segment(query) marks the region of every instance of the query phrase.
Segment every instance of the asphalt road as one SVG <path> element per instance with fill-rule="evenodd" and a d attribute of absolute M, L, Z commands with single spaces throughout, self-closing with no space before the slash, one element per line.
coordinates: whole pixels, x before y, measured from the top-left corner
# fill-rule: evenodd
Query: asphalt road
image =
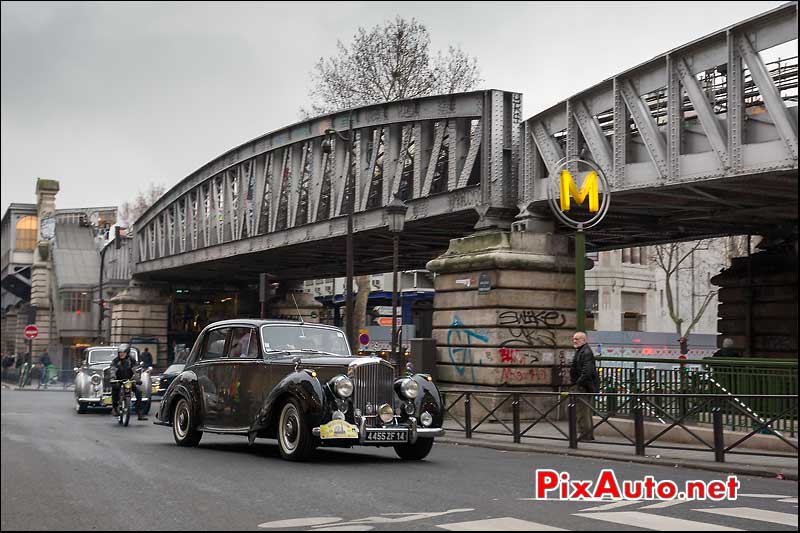
<path fill-rule="evenodd" d="M 426 461 L 402 462 L 389 447 L 320 450 L 307 464 L 281 461 L 275 441 L 260 440 L 250 447 L 244 437 L 205 435 L 197 449 L 176 447 L 169 428 L 154 425 L 152 411 L 148 422 L 131 421 L 129 428 L 120 427 L 108 414 L 77 415 L 72 408 L 72 393 L 3 390 L 0 398 L 2 431 L 1 529 L 132 530 L 276 530 L 283 527 L 293 530 L 497 530 L 557 528 L 572 530 L 714 529 L 767 530 L 797 530 L 797 482 L 774 479 L 740 478 L 742 495 L 737 501 L 712 502 L 628 503 L 532 501 L 534 472 L 538 467 L 570 472 L 572 479 L 595 479 L 602 468 L 614 468 L 618 479 L 642 479 L 647 475 L 676 481 L 725 479 L 723 474 L 544 454 L 505 452 L 466 446 L 436 445 Z"/>

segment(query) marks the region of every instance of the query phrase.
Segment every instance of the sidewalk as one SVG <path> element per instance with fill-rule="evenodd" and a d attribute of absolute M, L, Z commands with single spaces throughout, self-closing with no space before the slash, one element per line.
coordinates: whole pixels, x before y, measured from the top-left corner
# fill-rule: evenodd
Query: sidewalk
<path fill-rule="evenodd" d="M 674 467 L 681 467 L 763 477 L 776 477 L 780 475 L 789 480 L 798 480 L 798 460 L 796 456 L 792 458 L 742 455 L 731 452 L 726 454 L 724 463 L 715 462 L 713 450 L 662 449 L 655 446 L 682 446 L 676 443 L 659 440 L 645 450 L 646 456 L 637 456 L 633 445 L 617 434 L 618 438 L 596 433 L 598 442 L 578 442 L 578 449 L 570 449 L 567 441 L 556 429 L 545 422 L 541 422 L 535 426 L 536 432 L 532 430 L 522 437 L 520 444 L 514 444 L 512 434 L 502 435 L 473 432 L 473 438 L 467 440 L 464 430 L 449 418 L 445 423 L 446 435 L 437 439 L 437 442 L 461 445 L 476 446 L 508 451 L 546 453 Z M 477 430 L 505 434 L 506 430 L 501 424 L 485 422 Z M 524 432 L 530 423 L 522 422 L 521 428 Z M 757 450 L 738 448 L 736 451 L 752 452 Z M 692 447 L 702 447 L 698 440 Z M 557 438 L 565 440 L 548 440 Z"/>

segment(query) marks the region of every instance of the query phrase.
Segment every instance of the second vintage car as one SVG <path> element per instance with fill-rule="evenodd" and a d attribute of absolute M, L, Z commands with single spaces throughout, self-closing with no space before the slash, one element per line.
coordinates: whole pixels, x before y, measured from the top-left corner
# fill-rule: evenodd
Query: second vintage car
<path fill-rule="evenodd" d="M 111 385 L 110 365 L 117 353 L 116 346 L 96 346 L 86 348 L 84 352 L 84 359 L 80 367 L 74 369 L 76 373 L 74 392 L 76 413 L 85 414 L 88 408 L 104 408 L 110 410 L 112 406 Z M 148 414 L 150 409 L 152 388 L 150 381 L 150 372 L 145 369 L 142 373 L 142 383 L 138 387 L 142 394 L 142 414 Z M 130 354 L 138 363 L 138 352 L 135 348 L 131 348 Z"/>
<path fill-rule="evenodd" d="M 289 460 L 303 460 L 318 446 L 349 447 L 355 445 L 392 446 L 400 458 L 419 461 L 430 453 L 435 437 L 442 435 L 443 407 L 439 392 L 429 375 L 411 374 L 396 378 L 393 366 L 378 357 L 353 357 L 343 332 L 338 328 L 317 324 L 269 320 L 230 320 L 211 324 L 202 331 L 187 359 L 185 368 L 166 390 L 156 415 L 156 424 L 172 427 L 175 442 L 182 446 L 196 446 L 205 432 L 248 436 L 251 443 L 258 437 L 277 439 L 281 456 Z"/>

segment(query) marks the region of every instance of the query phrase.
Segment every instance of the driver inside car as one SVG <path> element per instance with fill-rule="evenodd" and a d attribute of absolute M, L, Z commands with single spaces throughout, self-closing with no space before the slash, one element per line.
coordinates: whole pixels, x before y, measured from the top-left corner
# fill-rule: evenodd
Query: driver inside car
<path fill-rule="evenodd" d="M 133 378 L 135 369 L 137 364 L 130 355 L 130 346 L 127 344 L 120 344 L 117 356 L 111 361 L 111 367 L 115 370 L 116 380 L 127 380 Z M 119 398 L 121 383 L 112 383 L 112 416 L 118 416 L 117 405 Z M 139 420 L 147 420 L 147 417 L 141 414 L 140 410 L 142 403 L 142 397 L 139 389 L 135 383 L 132 389 L 136 398 L 136 412 Z"/>

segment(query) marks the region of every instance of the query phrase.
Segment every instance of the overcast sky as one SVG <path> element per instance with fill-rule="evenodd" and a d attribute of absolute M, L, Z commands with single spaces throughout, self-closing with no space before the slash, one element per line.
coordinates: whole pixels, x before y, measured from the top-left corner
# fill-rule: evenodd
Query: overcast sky
<path fill-rule="evenodd" d="M 478 59 L 485 87 L 522 92 L 525 118 L 601 81 L 678 46 L 775 7 L 785 2 L 386 2 L 150 3 L 2 2 L 2 213 L 11 202 L 34 202 L 36 177 L 61 180 L 57 208 L 122 204 L 153 182 L 169 187 L 228 149 L 299 120 L 299 107 L 308 105 L 309 73 L 318 58 L 334 53 L 337 40 L 349 43 L 358 26 L 371 27 L 397 15 L 416 18 L 429 28 L 433 52 L 454 44 Z"/>

